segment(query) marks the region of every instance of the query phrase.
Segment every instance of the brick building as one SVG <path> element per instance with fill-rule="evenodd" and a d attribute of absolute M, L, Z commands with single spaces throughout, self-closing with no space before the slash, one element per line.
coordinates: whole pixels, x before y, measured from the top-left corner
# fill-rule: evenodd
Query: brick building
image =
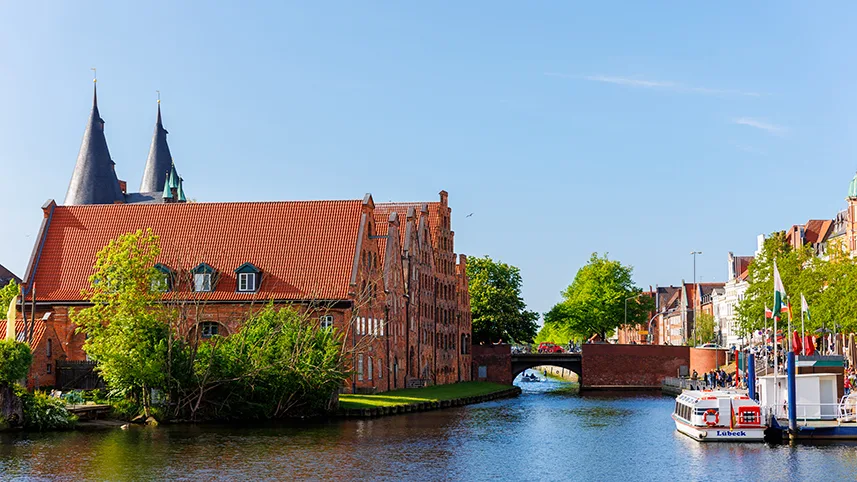
<path fill-rule="evenodd" d="M 158 104 L 157 122 L 139 193 L 127 193 L 126 183 L 117 178 L 104 135 L 104 124 L 94 95 L 92 111 L 64 205 L 49 200 L 43 207 L 43 222 L 23 282 L 27 311 L 34 305 L 38 329 L 52 334 L 52 357 L 75 361 L 85 359 L 84 335 L 77 332 L 68 310 L 87 306 L 80 292 L 88 286 L 97 252 L 118 235 L 150 227 L 160 238 L 161 254 L 155 267 L 163 274 L 163 304 L 179 311 L 187 337 L 202 338 L 233 333 L 249 315 L 267 304 L 296 307 L 320 325 L 341 331 L 351 354 L 353 377 L 343 383 L 343 391 L 383 391 L 417 385 L 451 383 L 470 380 L 470 309 L 464 255 L 455 255 L 448 194 L 441 190 L 439 202 L 375 203 L 369 194 L 358 200 L 214 203 L 187 203 L 182 182 L 172 161 Z M 49 362 L 34 364 L 34 377 L 46 378 Z"/>

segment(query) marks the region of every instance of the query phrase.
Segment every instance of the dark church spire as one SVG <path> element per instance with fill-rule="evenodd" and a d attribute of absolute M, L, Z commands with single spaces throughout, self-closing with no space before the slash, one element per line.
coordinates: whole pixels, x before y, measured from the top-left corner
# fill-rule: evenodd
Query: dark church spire
<path fill-rule="evenodd" d="M 100 117 L 97 102 L 97 91 L 94 83 L 92 111 L 84 135 L 74 171 L 71 180 L 64 205 L 103 204 L 113 204 L 119 202 L 124 202 L 125 198 L 119 183 L 108 148 L 104 133 L 104 120 Z"/>
<path fill-rule="evenodd" d="M 163 127 L 160 106 L 160 99 L 158 99 L 157 117 L 156 124 L 147 160 L 140 188 L 140 192 L 144 193 L 149 192 L 157 192 L 163 190 L 172 165 L 172 159 L 166 137 L 169 132 Z"/>

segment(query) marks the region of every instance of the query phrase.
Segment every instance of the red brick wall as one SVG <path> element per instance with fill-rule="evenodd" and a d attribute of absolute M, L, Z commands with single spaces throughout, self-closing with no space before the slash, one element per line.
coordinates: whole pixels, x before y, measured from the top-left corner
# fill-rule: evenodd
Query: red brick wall
<path fill-rule="evenodd" d="M 700 374 L 718 368 L 726 363 L 728 349 L 723 349 L 689 348 L 690 370 L 695 370 Z"/>
<path fill-rule="evenodd" d="M 511 354 L 511 349 L 510 345 L 472 345 L 472 380 L 477 381 L 488 381 L 498 383 L 512 385 Z M 486 366 L 486 377 L 480 378 L 479 376 L 479 366 Z"/>
<path fill-rule="evenodd" d="M 647 388 L 660 388 L 664 377 L 677 376 L 680 365 L 690 365 L 689 348 L 680 346 L 642 345 L 585 344 L 582 353 L 582 388 L 634 387 Z"/>

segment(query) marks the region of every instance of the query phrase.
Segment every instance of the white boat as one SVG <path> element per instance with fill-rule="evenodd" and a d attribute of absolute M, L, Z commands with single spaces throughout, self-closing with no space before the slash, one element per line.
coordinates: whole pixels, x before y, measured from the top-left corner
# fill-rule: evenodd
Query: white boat
<path fill-rule="evenodd" d="M 734 391 L 708 391 L 686 390 L 676 398 L 675 409 L 672 415 L 677 431 L 701 442 L 716 441 L 763 442 L 766 425 L 760 405 L 743 393 Z"/>

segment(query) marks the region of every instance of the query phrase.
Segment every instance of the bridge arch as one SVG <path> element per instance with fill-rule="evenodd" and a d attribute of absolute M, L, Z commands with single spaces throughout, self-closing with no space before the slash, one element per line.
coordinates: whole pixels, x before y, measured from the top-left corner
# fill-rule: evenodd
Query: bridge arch
<path fill-rule="evenodd" d="M 553 366 L 566 369 L 577 374 L 581 383 L 583 379 L 582 360 L 581 354 L 577 353 L 560 353 L 556 354 L 511 354 L 511 369 L 512 381 L 525 370 L 538 366 Z"/>

